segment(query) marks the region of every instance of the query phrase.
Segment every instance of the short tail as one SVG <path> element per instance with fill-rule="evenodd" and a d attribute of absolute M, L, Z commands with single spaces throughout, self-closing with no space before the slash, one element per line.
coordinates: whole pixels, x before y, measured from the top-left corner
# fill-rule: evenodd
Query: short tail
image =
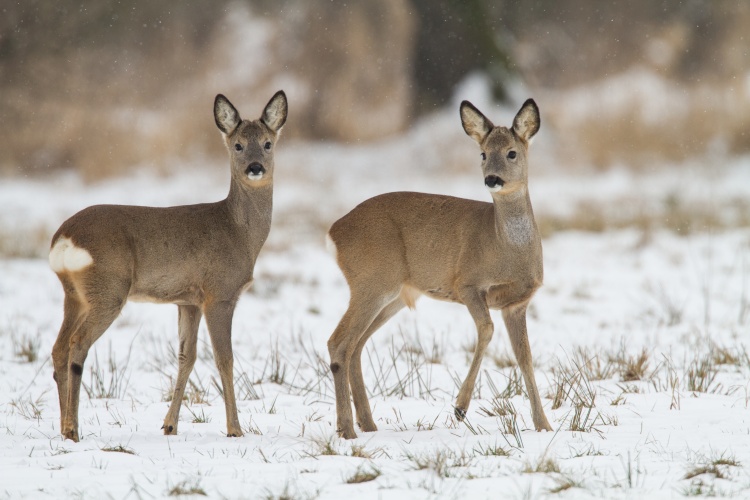
<path fill-rule="evenodd" d="M 337 247 L 330 234 L 330 232 L 329 231 L 326 235 L 326 248 L 337 260 Z"/>

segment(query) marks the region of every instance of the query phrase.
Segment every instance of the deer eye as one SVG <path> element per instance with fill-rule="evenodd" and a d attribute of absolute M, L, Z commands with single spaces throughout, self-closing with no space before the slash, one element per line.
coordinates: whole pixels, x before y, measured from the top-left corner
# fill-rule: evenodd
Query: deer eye
<path fill-rule="evenodd" d="M 267 151 L 270 151 L 272 147 L 272 143 L 270 141 L 266 141 L 264 145 L 264 149 Z"/>
<path fill-rule="evenodd" d="M 238 143 L 236 143 L 234 147 L 235 150 L 238 151 L 242 151 L 243 149 L 242 145 Z"/>
<path fill-rule="evenodd" d="M 517 152 L 512 150 L 508 152 L 507 157 L 510 159 L 515 159 L 517 156 Z"/>
<path fill-rule="evenodd" d="M 481 154 L 481 157 L 484 162 L 486 159 L 486 155 L 483 151 Z"/>

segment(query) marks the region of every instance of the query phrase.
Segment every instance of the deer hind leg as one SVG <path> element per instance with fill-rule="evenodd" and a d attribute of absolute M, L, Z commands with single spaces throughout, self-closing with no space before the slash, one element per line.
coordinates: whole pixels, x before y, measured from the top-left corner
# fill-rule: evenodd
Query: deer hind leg
<path fill-rule="evenodd" d="M 78 299 L 77 294 L 70 283 L 63 281 L 65 291 L 64 308 L 64 318 L 58 335 L 52 350 L 53 370 L 53 377 L 57 385 L 59 398 L 61 433 L 64 426 L 67 408 L 69 388 L 68 384 L 69 380 L 68 374 L 70 359 L 70 341 L 72 337 L 79 329 L 86 316 L 86 306 Z"/>
<path fill-rule="evenodd" d="M 459 391 L 454 412 L 457 419 L 461 422 L 465 417 L 468 409 L 478 373 L 487 347 L 492 338 L 493 334 L 494 326 L 489 313 L 484 293 L 474 289 L 464 289 L 461 295 L 462 301 L 467 307 L 476 325 L 478 337 L 475 351 L 468 374 Z"/>
<path fill-rule="evenodd" d="M 119 314 L 125 303 L 126 292 L 119 295 L 112 293 L 116 287 L 107 288 L 108 283 L 100 288 L 107 291 L 102 293 L 92 292 L 86 294 L 96 298 L 95 302 L 90 302 L 90 310 L 78 330 L 71 337 L 69 341 L 69 351 L 68 392 L 66 413 L 63 421 L 62 432 L 65 438 L 75 441 L 79 441 L 78 424 L 78 414 L 80 394 L 84 363 L 86 359 L 90 348 L 109 327 Z"/>
<path fill-rule="evenodd" d="M 533 369 L 532 358 L 528 339 L 526 323 L 526 313 L 527 303 L 522 305 L 507 307 L 502 310 L 504 320 L 515 356 L 524 378 L 531 405 L 532 417 L 536 431 L 544 430 L 551 431 L 552 429 L 545 415 L 535 380 Z"/>
<path fill-rule="evenodd" d="M 242 437 L 243 433 L 239 422 L 234 389 L 233 366 L 232 333 L 232 319 L 236 301 L 215 301 L 205 306 L 204 311 L 206 322 L 211 340 L 215 359 L 222 383 L 226 416 L 228 437 Z"/>
<path fill-rule="evenodd" d="M 336 399 L 337 421 L 337 430 L 342 437 L 346 439 L 357 438 L 354 430 L 350 394 L 350 363 L 358 342 L 383 309 L 398 296 L 398 290 L 385 294 L 376 294 L 352 290 L 349 307 L 328 341 L 328 348 L 331 361 L 331 371 L 333 375 Z M 366 394 L 359 396 L 360 400 L 366 399 Z"/>
<path fill-rule="evenodd" d="M 180 305 L 178 311 L 179 347 L 178 372 L 171 403 L 162 428 L 165 435 L 177 434 L 179 413 L 186 385 L 195 363 L 197 355 L 197 339 L 199 326 L 202 315 L 200 308 L 196 306 L 190 306 Z"/>
<path fill-rule="evenodd" d="M 367 432 L 372 432 L 378 429 L 373 419 L 364 383 L 361 365 L 361 354 L 366 343 L 373 334 L 394 315 L 406 305 L 399 297 L 387 305 L 383 308 L 357 342 L 356 346 L 351 357 L 349 369 L 349 381 L 357 417 L 357 422 L 362 431 Z"/>

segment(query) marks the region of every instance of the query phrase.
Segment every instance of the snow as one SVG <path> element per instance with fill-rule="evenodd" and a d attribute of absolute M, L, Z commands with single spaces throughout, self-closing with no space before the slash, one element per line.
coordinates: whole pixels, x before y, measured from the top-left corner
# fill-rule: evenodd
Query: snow
<path fill-rule="evenodd" d="M 481 411 L 492 407 L 493 386 L 502 393 L 513 379 L 514 370 L 494 363 L 511 352 L 500 314 L 493 311 L 496 333 L 483 364 L 466 423 L 455 422 L 452 405 L 468 367 L 477 333 L 465 307 L 421 298 L 415 311 L 402 310 L 372 338 L 362 360 L 377 430 L 347 442 L 336 437 L 333 385 L 328 368 L 327 340 L 347 306 L 348 288 L 323 240 L 329 224 L 367 197 L 386 191 L 415 190 L 489 200 L 480 175 L 478 151 L 460 129 L 457 113 L 444 113 L 405 136 L 370 146 L 280 142 L 276 161 L 274 223 L 270 237 L 257 262 L 255 287 L 241 298 L 234 316 L 235 383 L 244 438 L 226 438 L 224 409 L 205 325 L 200 326 L 199 353 L 176 436 L 164 436 L 160 430 L 176 371 L 177 312 L 174 306 L 131 303 L 91 351 L 84 370 L 84 383 L 96 393 L 96 373 L 116 397 L 95 398 L 82 391 L 80 414 L 81 442 L 64 441 L 59 434 L 59 410 L 49 354 L 62 319 L 62 288 L 46 262 L 46 238 L 25 258 L 0 258 L 0 495 L 10 498 L 160 498 L 191 490 L 219 498 L 371 498 L 536 497 L 673 498 L 701 492 L 750 496 L 750 439 L 748 329 L 750 318 L 750 234 L 744 228 L 676 234 L 658 229 L 645 240 L 637 228 L 594 233 L 562 231 L 544 240 L 545 284 L 532 302 L 528 324 L 536 377 L 554 433 L 534 432 L 527 397 L 512 394 L 519 433 L 506 433 L 506 421 Z M 88 185 L 69 175 L 49 181 L 5 179 L 0 187 L 0 224 L 4 237 L 26 237 L 30 228 L 41 227 L 48 237 L 65 218 L 93 203 L 168 205 L 218 200 L 226 195 L 228 180 L 225 163 L 190 165 L 169 178 L 143 173 Z M 619 202 L 655 208 L 676 189 L 684 203 L 706 203 L 723 210 L 725 199 L 750 196 L 749 159 L 740 159 L 711 171 L 668 166 L 654 172 L 559 172 L 531 151 L 530 186 L 536 214 L 562 214 L 583 201 L 602 207 Z M 623 381 L 619 370 L 589 382 L 596 394 L 593 422 L 585 431 L 570 431 L 575 412 L 570 400 L 553 410 L 551 395 L 561 367 L 574 367 L 580 348 L 606 362 L 608 356 L 637 357 L 645 348 L 649 364 L 643 381 Z M 721 349 L 734 355 L 734 361 L 715 365 L 716 373 L 704 393 L 688 389 L 690 367 Z M 707 473 L 685 480 L 687 472 L 716 463 L 723 478 Z M 357 472 L 380 471 L 374 480 L 357 484 L 346 483 Z M 32 362 L 17 351 L 28 342 L 39 354 Z M 530 472 L 549 458 L 560 471 Z M 488 453 L 499 446 L 504 454 Z"/>

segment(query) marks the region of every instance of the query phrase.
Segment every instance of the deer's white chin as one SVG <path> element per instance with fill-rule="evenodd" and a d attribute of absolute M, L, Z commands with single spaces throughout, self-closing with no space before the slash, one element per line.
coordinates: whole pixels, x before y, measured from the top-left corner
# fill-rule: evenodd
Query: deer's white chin
<path fill-rule="evenodd" d="M 251 181 L 258 181 L 262 179 L 264 175 L 263 173 L 255 174 L 248 173 L 247 176 L 247 178 Z"/>
<path fill-rule="evenodd" d="M 503 186 L 498 184 L 499 185 L 497 185 L 493 187 L 485 186 L 490 193 L 494 193 L 499 192 L 503 189 Z"/>

